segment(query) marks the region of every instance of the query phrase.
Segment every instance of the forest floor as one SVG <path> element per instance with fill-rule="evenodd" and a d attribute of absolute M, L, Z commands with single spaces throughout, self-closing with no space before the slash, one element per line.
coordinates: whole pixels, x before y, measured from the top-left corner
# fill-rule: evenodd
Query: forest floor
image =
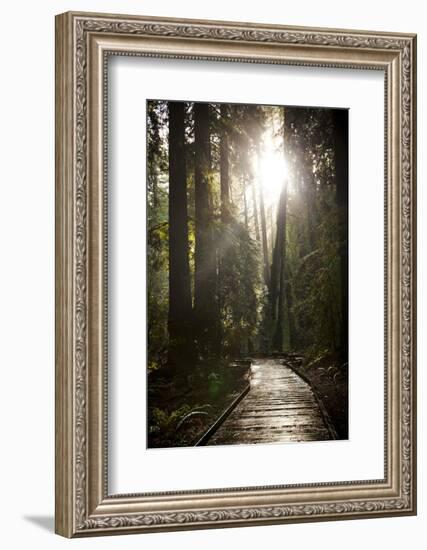
<path fill-rule="evenodd" d="M 246 362 L 224 363 L 213 364 L 206 363 L 195 368 L 192 374 L 184 379 L 171 381 L 161 368 L 148 374 L 148 448 L 156 448 L 193 446 L 219 417 L 243 391 L 249 383 L 250 369 L 250 364 Z"/>
<path fill-rule="evenodd" d="M 336 355 L 330 353 L 319 356 L 313 360 L 305 360 L 301 357 L 297 357 L 291 362 L 294 370 L 308 380 L 316 392 L 323 404 L 334 426 L 337 433 L 338 439 L 348 439 L 348 365 L 341 365 L 339 359 Z"/>
<path fill-rule="evenodd" d="M 172 380 L 162 368 L 151 372 L 148 377 L 148 448 L 194 446 L 199 440 L 248 385 L 251 375 L 250 360 L 233 362 L 206 363 L 195 368 L 190 376 Z M 338 357 L 330 353 L 324 353 L 315 358 L 307 359 L 297 354 L 278 354 L 275 359 L 290 367 L 311 385 L 326 410 L 335 429 L 338 439 L 348 439 L 348 366 L 340 365 Z"/>

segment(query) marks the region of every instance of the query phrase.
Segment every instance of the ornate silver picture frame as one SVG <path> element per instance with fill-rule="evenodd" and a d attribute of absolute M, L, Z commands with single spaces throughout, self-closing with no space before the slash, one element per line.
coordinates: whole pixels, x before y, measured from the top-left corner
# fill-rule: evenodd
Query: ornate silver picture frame
<path fill-rule="evenodd" d="M 344 519 L 407 515 L 416 514 L 416 338 L 415 327 L 416 305 L 416 36 L 409 34 L 306 28 L 229 22 L 203 21 L 67 12 L 56 17 L 56 511 L 56 533 L 68 537 Z M 258 64 L 270 63 L 305 67 L 380 70 L 384 75 L 385 266 L 384 477 L 376 479 L 231 488 L 120 494 L 108 493 L 108 408 L 106 284 L 107 256 L 106 238 L 107 118 L 107 61 L 110 56 L 130 56 L 198 60 L 207 63 L 219 61 L 251 63 L 255 72 Z"/>

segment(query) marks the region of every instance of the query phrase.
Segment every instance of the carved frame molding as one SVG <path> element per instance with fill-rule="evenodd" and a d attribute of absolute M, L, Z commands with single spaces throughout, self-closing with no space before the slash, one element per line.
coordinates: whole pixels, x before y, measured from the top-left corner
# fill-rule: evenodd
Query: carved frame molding
<path fill-rule="evenodd" d="M 151 531 L 414 514 L 416 506 L 415 353 L 415 187 L 416 39 L 415 35 L 289 27 L 223 22 L 182 20 L 69 12 L 56 17 L 56 391 L 56 532 L 67 537 Z M 106 419 L 105 264 L 105 219 L 106 139 L 105 134 L 106 60 L 109 55 L 133 55 L 263 63 L 279 63 L 327 67 L 368 68 L 385 72 L 386 254 L 386 418 L 385 479 L 356 482 L 132 495 L 107 495 Z"/>

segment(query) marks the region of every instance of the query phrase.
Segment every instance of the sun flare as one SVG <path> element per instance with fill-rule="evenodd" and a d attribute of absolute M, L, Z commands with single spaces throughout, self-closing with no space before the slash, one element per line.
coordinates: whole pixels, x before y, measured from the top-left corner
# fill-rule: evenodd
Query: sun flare
<path fill-rule="evenodd" d="M 262 191 L 264 200 L 267 206 L 271 206 L 278 202 L 281 193 L 283 188 L 287 183 L 288 175 L 288 169 L 283 150 L 283 140 L 270 132 L 266 133 L 263 139 L 263 147 L 260 157 L 254 159 L 258 185 Z"/>

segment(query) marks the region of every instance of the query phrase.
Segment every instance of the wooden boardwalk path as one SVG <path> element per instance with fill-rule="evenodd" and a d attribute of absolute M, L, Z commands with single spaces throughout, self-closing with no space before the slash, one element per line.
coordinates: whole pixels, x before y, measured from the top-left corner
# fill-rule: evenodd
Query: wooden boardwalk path
<path fill-rule="evenodd" d="M 247 395 L 240 402 L 206 444 L 213 445 L 284 442 L 295 441 L 310 441 L 329 440 L 334 438 L 310 386 L 288 366 L 282 365 L 280 360 L 272 359 L 261 359 L 252 363 L 251 372 L 251 388 Z"/>

